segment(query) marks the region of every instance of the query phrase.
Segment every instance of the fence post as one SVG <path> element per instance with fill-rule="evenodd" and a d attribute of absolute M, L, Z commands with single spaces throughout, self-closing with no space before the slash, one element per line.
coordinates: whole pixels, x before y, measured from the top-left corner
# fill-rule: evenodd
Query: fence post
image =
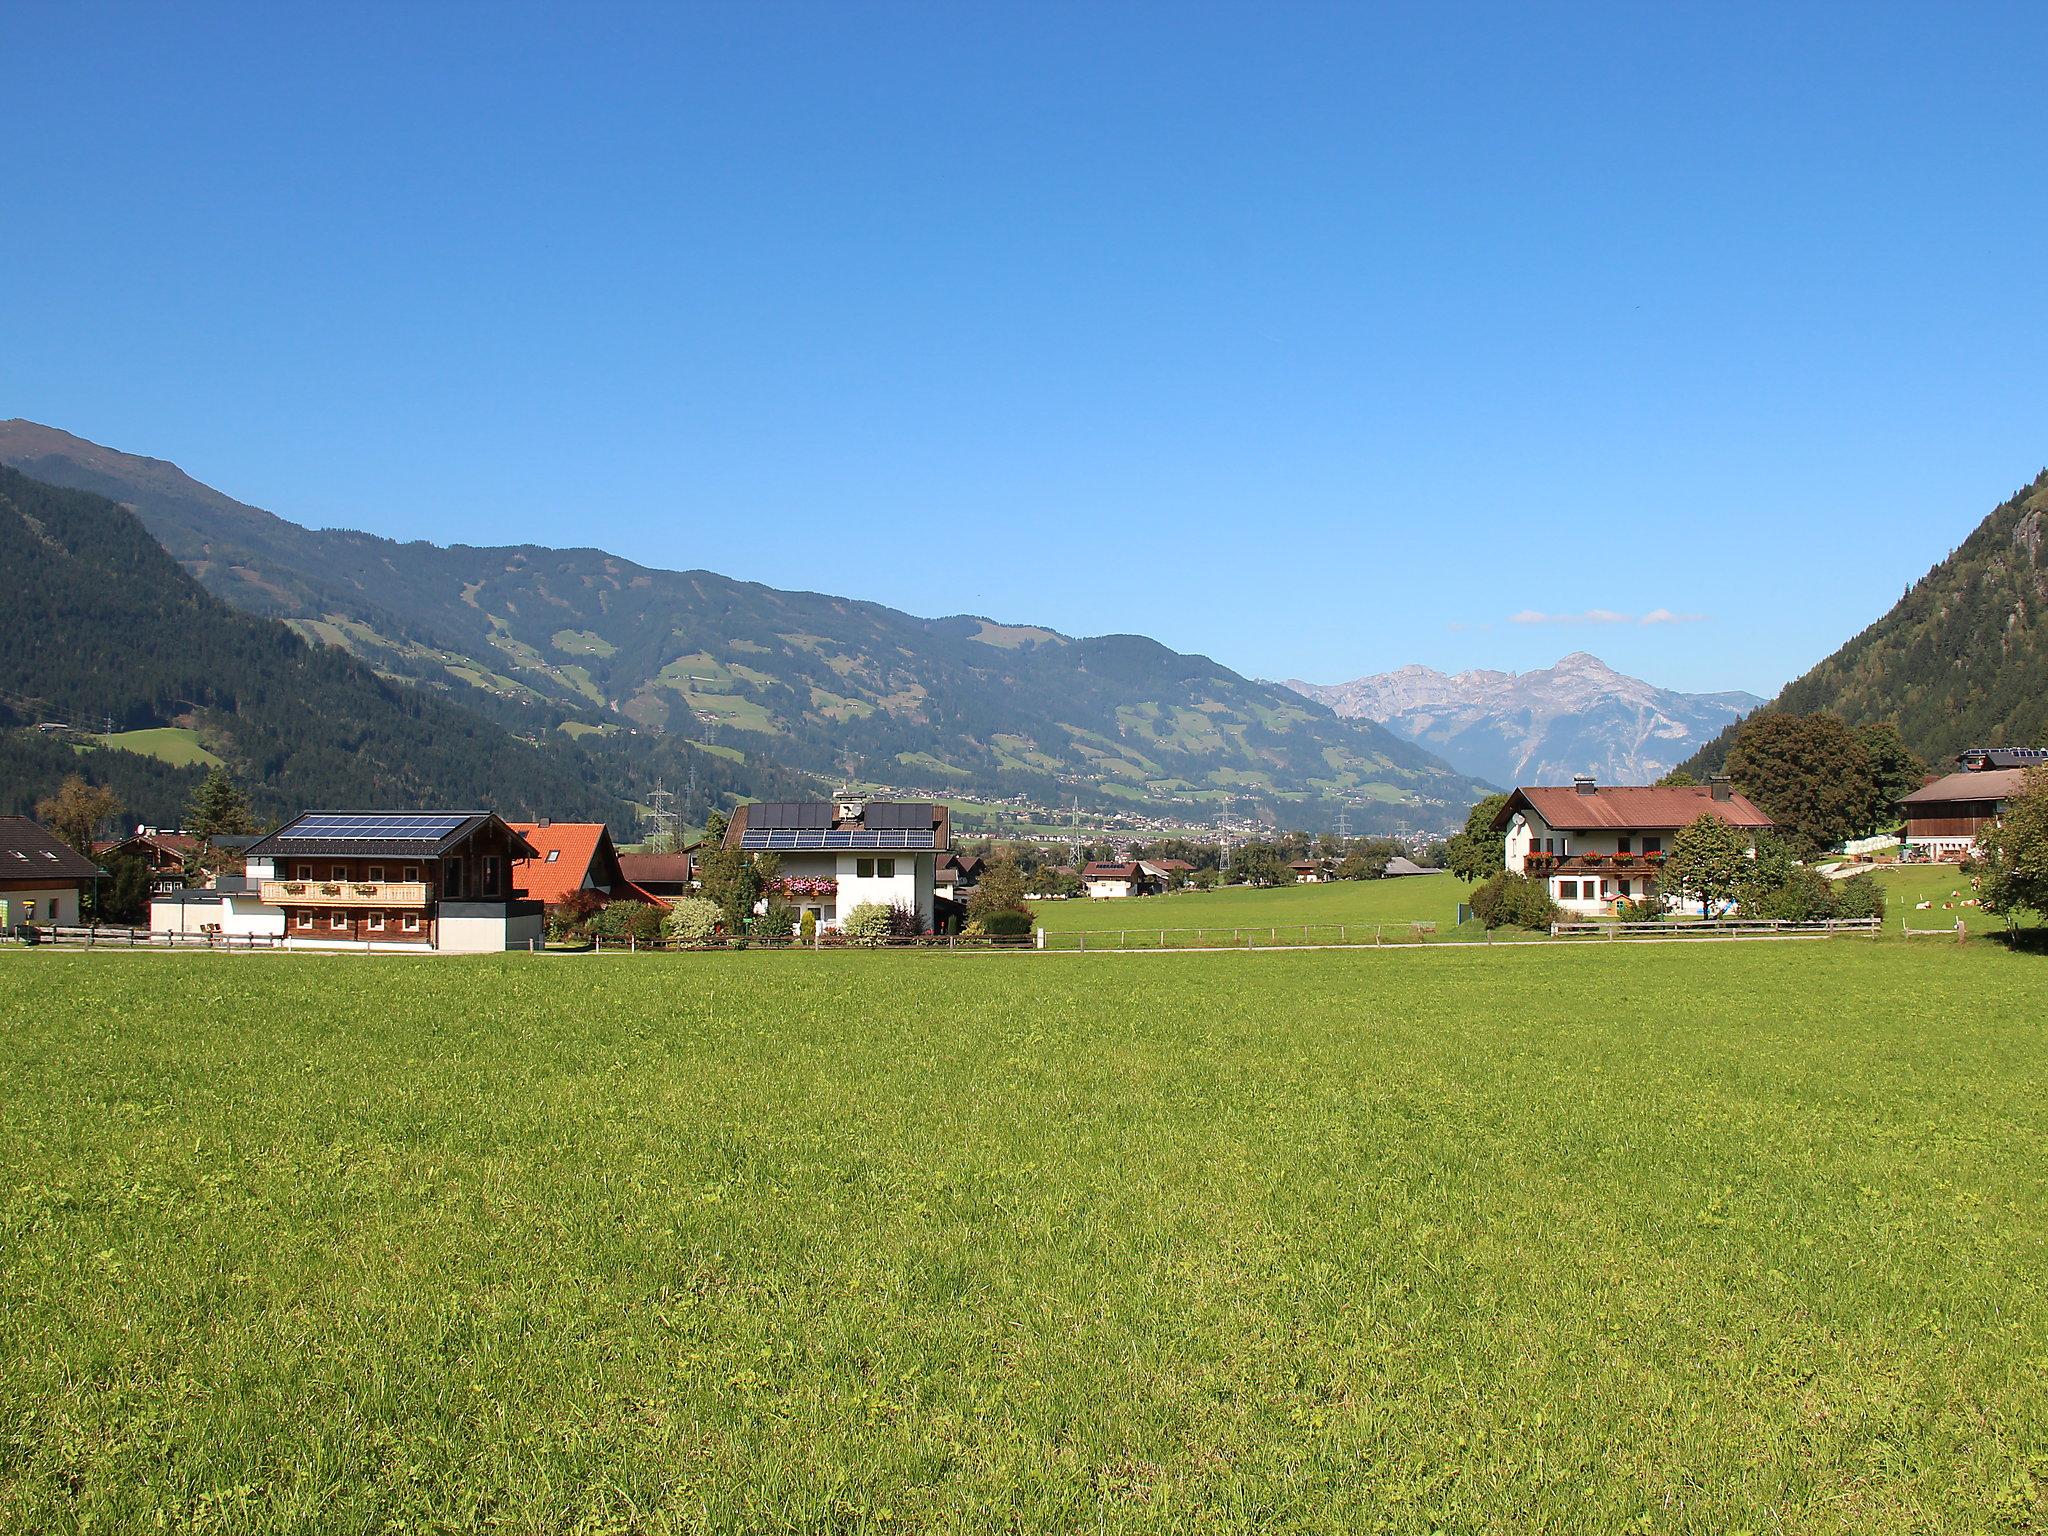
<path fill-rule="evenodd" d="M 1085 952 L 1086 944 L 1086 934 L 1085 930 L 1077 934 L 1078 945 L 1077 946 L 1079 952 Z"/>
<path fill-rule="evenodd" d="M 1955 926 L 1956 940 L 1959 945 L 1966 942 L 1967 934 L 1964 919 L 1959 915 L 1956 920 Z"/>

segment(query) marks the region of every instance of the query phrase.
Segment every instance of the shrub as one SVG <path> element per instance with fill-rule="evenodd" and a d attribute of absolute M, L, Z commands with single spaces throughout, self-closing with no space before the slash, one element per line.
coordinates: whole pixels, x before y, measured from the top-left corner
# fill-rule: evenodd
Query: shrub
<path fill-rule="evenodd" d="M 891 933 L 891 908 L 878 903 L 864 902 L 852 907 L 841 919 L 841 931 L 849 943 L 866 947 L 879 947 Z"/>
<path fill-rule="evenodd" d="M 1615 911 L 1617 920 L 1624 923 L 1660 922 L 1666 915 L 1666 907 L 1661 899 L 1647 896 L 1639 899 L 1624 899 L 1617 901 Z"/>
<path fill-rule="evenodd" d="M 1509 927 L 1543 930 L 1559 918 L 1559 910 L 1549 897 L 1546 883 L 1538 879 L 1501 872 L 1490 877 L 1473 890 L 1470 902 L 1473 913 L 1486 928 Z"/>
<path fill-rule="evenodd" d="M 1835 895 L 1830 881 L 1812 870 L 1802 868 L 1791 871 L 1783 884 L 1758 898 L 1748 916 L 1793 922 L 1815 921 L 1835 915 Z"/>
<path fill-rule="evenodd" d="M 907 938 L 921 937 L 928 932 L 916 907 L 899 903 L 888 907 L 888 932 L 892 937 Z"/>
<path fill-rule="evenodd" d="M 1010 937 L 1030 934 L 1035 926 L 1033 914 L 1028 911 L 1001 911 L 987 915 L 974 926 L 984 935 L 995 937 Z"/>
<path fill-rule="evenodd" d="M 607 903 L 593 915 L 588 924 L 588 931 L 598 937 L 622 942 L 629 939 L 640 942 L 648 942 L 659 938 L 663 931 L 663 914 L 661 910 L 641 901 L 621 899 Z"/>
<path fill-rule="evenodd" d="M 1886 900 L 1883 886 L 1868 874 L 1858 874 L 1835 884 L 1834 916 L 1844 919 L 1883 919 L 1886 914 Z"/>
<path fill-rule="evenodd" d="M 715 936 L 722 919 L 722 913 L 718 903 L 702 898 L 686 898 L 675 903 L 667 915 L 664 926 L 668 937 L 685 942 L 700 942 Z"/>
<path fill-rule="evenodd" d="M 748 931 L 760 937 L 787 938 L 796 928 L 798 917 L 797 910 L 793 905 L 777 896 L 771 896 L 763 912 L 753 919 Z"/>
<path fill-rule="evenodd" d="M 802 942 L 807 945 L 815 943 L 818 925 L 816 913 L 807 909 L 802 914 L 800 924 L 800 934 Z"/>

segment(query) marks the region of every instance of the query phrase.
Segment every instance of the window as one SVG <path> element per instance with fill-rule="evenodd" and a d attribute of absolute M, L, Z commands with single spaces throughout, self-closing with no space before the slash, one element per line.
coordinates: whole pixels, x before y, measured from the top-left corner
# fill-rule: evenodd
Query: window
<path fill-rule="evenodd" d="M 896 871 L 896 862 L 893 858 L 877 859 L 877 877 L 884 879 L 894 879 Z"/>
<path fill-rule="evenodd" d="M 367 925 L 370 932 L 380 933 L 385 930 L 385 915 L 383 911 L 371 911 L 367 916 Z"/>
<path fill-rule="evenodd" d="M 499 858 L 495 855 L 484 855 L 481 860 L 480 893 L 486 896 L 494 896 L 499 894 Z"/>
<path fill-rule="evenodd" d="M 1657 853 L 1661 851 L 1661 837 L 1645 835 L 1643 839 L 1643 850 L 1645 854 Z"/>
<path fill-rule="evenodd" d="M 1548 837 L 1544 839 L 1544 852 L 1553 854 L 1556 850 L 1556 839 L 1553 837 Z"/>
<path fill-rule="evenodd" d="M 1627 835 L 1622 835 L 1617 838 L 1616 852 L 1626 854 L 1631 852 L 1631 837 Z"/>
<path fill-rule="evenodd" d="M 36 915 L 37 902 L 34 898 L 26 899 L 21 903 L 22 911 L 22 917 L 24 921 L 33 921 Z"/>
<path fill-rule="evenodd" d="M 408 933 L 417 933 L 420 929 L 420 918 L 418 913 L 408 911 L 403 917 L 403 930 Z"/>
<path fill-rule="evenodd" d="M 370 883 L 382 883 L 386 877 L 383 866 L 374 864 L 367 867 L 366 880 Z"/>
<path fill-rule="evenodd" d="M 302 909 L 296 913 L 296 927 L 302 931 L 312 931 L 315 921 L 314 913 L 309 909 Z"/>
<path fill-rule="evenodd" d="M 548 849 L 545 855 L 545 862 L 551 864 L 558 861 L 560 849 Z"/>
<path fill-rule="evenodd" d="M 1627 879 L 1620 880 L 1620 894 L 1623 899 L 1631 899 L 1632 893 L 1631 881 Z"/>
<path fill-rule="evenodd" d="M 313 867 L 310 863 L 300 863 L 296 868 L 296 878 L 301 881 L 309 881 L 314 878 Z"/>
<path fill-rule="evenodd" d="M 407 882 L 417 882 L 419 878 L 419 866 L 410 864 L 403 867 L 403 879 Z"/>
<path fill-rule="evenodd" d="M 872 858 L 858 858 L 856 862 L 856 872 L 857 878 L 864 879 L 874 878 L 876 861 Z"/>
<path fill-rule="evenodd" d="M 1574 900 L 1578 898 L 1579 883 L 1575 880 L 1558 881 L 1559 899 L 1564 900 Z"/>
<path fill-rule="evenodd" d="M 334 882 L 343 882 L 347 877 L 347 871 L 344 865 L 336 864 L 331 867 L 330 879 Z"/>
<path fill-rule="evenodd" d="M 346 931 L 348 927 L 348 916 L 345 911 L 337 909 L 330 912 L 330 931 Z"/>
<path fill-rule="evenodd" d="M 463 892 L 463 861 L 458 857 L 446 859 L 443 876 L 443 895 L 449 899 L 461 899 Z"/>

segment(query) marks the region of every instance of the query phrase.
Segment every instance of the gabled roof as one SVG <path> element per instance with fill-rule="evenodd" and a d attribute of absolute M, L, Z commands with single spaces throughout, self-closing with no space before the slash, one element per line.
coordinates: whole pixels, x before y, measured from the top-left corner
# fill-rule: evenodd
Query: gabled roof
<path fill-rule="evenodd" d="M 1098 880 L 1136 880 L 1142 875 L 1142 867 L 1136 863 L 1117 864 L 1113 863 L 1091 862 L 1086 865 L 1081 872 L 1082 879 Z"/>
<path fill-rule="evenodd" d="M 149 848 L 180 858 L 198 846 L 199 839 L 190 833 L 138 833 L 122 838 L 94 841 L 94 853 L 96 857 L 104 857 L 131 847 L 136 849 Z"/>
<path fill-rule="evenodd" d="M 657 905 L 667 905 L 626 877 L 605 823 L 511 822 L 509 826 L 533 848 L 535 855 L 514 860 L 513 885 L 546 905 L 556 905 L 586 885 L 605 888 L 602 893 L 614 899 L 640 900 Z"/>
<path fill-rule="evenodd" d="M 627 878 L 638 884 L 685 884 L 691 879 L 692 861 L 687 853 L 656 854 L 620 852 L 618 856 L 619 866 Z"/>
<path fill-rule="evenodd" d="M 1909 806 L 1945 802 L 1998 801 L 2022 794 L 2030 770 L 2025 768 L 2005 768 L 1950 773 L 1904 796 L 1903 803 Z"/>
<path fill-rule="evenodd" d="M 1732 825 L 1763 830 L 1775 823 L 1747 797 L 1729 791 L 1726 799 L 1715 799 L 1712 786 L 1612 786 L 1583 791 L 1574 786 L 1533 786 L 1515 789 L 1496 817 L 1492 829 L 1504 832 L 1514 814 L 1533 810 L 1547 825 L 1560 831 L 1671 831 L 1686 826 L 1703 814 L 1711 814 Z"/>
<path fill-rule="evenodd" d="M 60 841 L 38 824 L 27 817 L 0 816 L 0 881 L 47 879 L 64 883 L 95 878 L 105 873 L 99 866 Z"/>
<path fill-rule="evenodd" d="M 857 818 L 840 817 L 836 802 L 783 802 L 747 804 L 737 807 L 727 825 L 723 847 L 758 852 L 795 852 L 946 851 L 950 844 L 949 809 L 943 803 L 865 801 Z"/>
<path fill-rule="evenodd" d="M 440 857 L 469 840 L 477 831 L 494 822 L 506 826 L 513 857 L 530 856 L 532 848 L 494 813 L 416 812 L 320 812 L 308 812 L 248 847 L 249 856 L 289 856 L 296 855 Z"/>

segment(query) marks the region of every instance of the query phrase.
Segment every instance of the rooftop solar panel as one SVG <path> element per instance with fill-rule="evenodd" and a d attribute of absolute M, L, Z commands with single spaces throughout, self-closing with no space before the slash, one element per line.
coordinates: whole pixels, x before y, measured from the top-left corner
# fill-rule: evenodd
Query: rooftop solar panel
<path fill-rule="evenodd" d="M 469 821 L 468 815 L 444 813 L 314 813 L 300 817 L 278 835 L 291 838 L 369 840 L 439 840 Z"/>
<path fill-rule="evenodd" d="M 840 830 L 825 828 L 757 828 L 750 825 L 742 832 L 740 848 L 750 851 L 840 851 L 873 849 L 906 851 L 932 849 L 936 844 L 931 828 Z"/>

